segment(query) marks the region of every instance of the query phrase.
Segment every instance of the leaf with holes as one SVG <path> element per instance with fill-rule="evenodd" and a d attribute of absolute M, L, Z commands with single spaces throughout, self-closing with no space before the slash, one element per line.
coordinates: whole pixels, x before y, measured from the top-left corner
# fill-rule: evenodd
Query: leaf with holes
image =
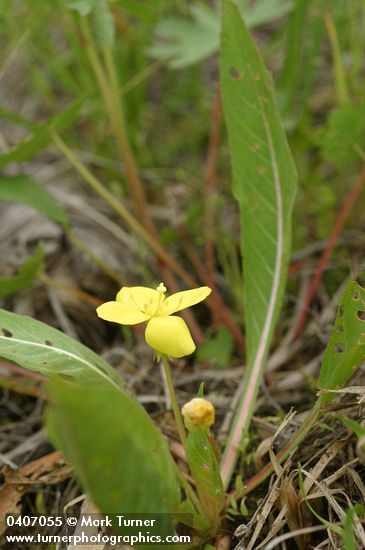
<path fill-rule="evenodd" d="M 365 289 L 360 286 L 357 282 L 349 282 L 346 287 L 339 303 L 336 319 L 332 334 L 325 353 L 321 368 L 318 385 L 320 389 L 340 389 L 352 377 L 365 358 Z M 327 402 L 332 396 L 328 394 L 321 397 Z"/>
<path fill-rule="evenodd" d="M 272 80 L 264 65 L 262 58 L 239 13 L 237 6 L 231 0 L 224 0 L 222 14 L 221 71 L 222 92 L 225 118 L 228 130 L 233 172 L 233 192 L 240 209 L 242 238 L 241 245 L 243 258 L 245 319 L 248 366 L 242 395 L 223 459 L 222 472 L 225 483 L 229 481 L 234 465 L 243 432 L 248 429 L 282 300 L 286 280 L 291 242 L 291 218 L 296 189 L 296 172 L 281 121 L 275 99 Z"/>
<path fill-rule="evenodd" d="M 171 514 L 179 508 L 179 488 L 175 473 L 175 466 L 164 438 L 141 405 L 129 395 L 111 388 L 86 388 L 60 380 L 53 380 L 49 388 L 52 400 L 48 413 L 48 427 L 51 438 L 61 448 L 74 468 L 83 487 L 91 496 L 102 512 L 114 514 L 145 514 L 158 512 L 160 516 L 159 523 L 160 535 L 165 536 L 171 532 Z"/>
<path fill-rule="evenodd" d="M 58 375 L 68 380 L 77 382 L 90 386 L 123 388 L 123 380 L 113 368 L 90 349 L 59 331 L 41 322 L 26 316 L 19 315 L 0 309 L 0 357 L 10 360 L 29 370 L 39 372 L 47 376 L 53 376 Z"/>

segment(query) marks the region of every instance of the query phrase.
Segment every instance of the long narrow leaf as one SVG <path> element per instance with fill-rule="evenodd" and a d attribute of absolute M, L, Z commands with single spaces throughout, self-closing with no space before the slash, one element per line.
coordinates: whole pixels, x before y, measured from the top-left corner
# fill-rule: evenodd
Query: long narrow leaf
<path fill-rule="evenodd" d="M 229 137 L 234 178 L 233 192 L 238 202 L 241 214 L 245 320 L 247 345 L 247 371 L 242 395 L 222 465 L 223 480 L 228 483 L 234 466 L 243 431 L 248 429 L 282 299 L 286 278 L 291 239 L 291 216 L 296 188 L 296 172 L 275 101 L 272 81 L 265 67 L 259 52 L 245 25 L 235 4 L 229 0 L 224 0 L 222 14 L 221 75 L 224 110 Z"/>
<path fill-rule="evenodd" d="M 21 266 L 19 270 L 15 275 L 8 277 L 0 277 L 0 298 L 9 296 L 21 290 L 29 288 L 33 285 L 38 276 L 38 275 L 42 268 L 44 256 L 44 250 L 42 245 L 40 245 L 33 256 L 28 257 L 24 263 Z"/>
<path fill-rule="evenodd" d="M 0 200 L 10 201 L 25 205 L 33 208 L 55 222 L 67 228 L 70 225 L 65 212 L 55 199 L 39 184 L 26 176 L 21 174 L 13 176 L 5 176 L 0 178 Z"/>
<path fill-rule="evenodd" d="M 0 171 L 8 164 L 12 162 L 23 162 L 32 157 L 46 147 L 51 141 L 51 136 L 50 131 L 56 129 L 60 131 L 71 125 L 79 115 L 80 110 L 84 104 L 87 93 L 70 103 L 62 112 L 52 117 L 45 123 L 33 130 L 27 137 L 23 139 L 4 154 L 0 156 Z"/>

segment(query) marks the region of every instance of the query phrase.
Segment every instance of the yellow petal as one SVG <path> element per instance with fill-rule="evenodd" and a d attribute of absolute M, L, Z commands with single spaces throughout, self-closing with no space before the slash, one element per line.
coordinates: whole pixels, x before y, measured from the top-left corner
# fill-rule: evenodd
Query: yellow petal
<path fill-rule="evenodd" d="M 121 303 L 127 306 L 133 307 L 137 307 L 141 311 L 146 312 L 147 309 L 149 316 L 152 316 L 156 310 L 158 306 L 160 298 L 160 293 L 156 290 L 146 287 L 137 286 L 135 287 L 123 287 L 118 293 L 116 297 L 116 301 Z"/>
<path fill-rule="evenodd" d="M 163 315 L 170 315 L 185 308 L 189 307 L 198 303 L 205 299 L 211 292 L 211 289 L 208 287 L 202 287 L 194 289 L 185 291 L 178 292 L 172 295 L 165 300 L 163 305 L 162 312 Z"/>
<path fill-rule="evenodd" d="M 108 321 L 115 322 L 120 324 L 129 325 L 133 325 L 148 320 L 149 316 L 141 311 L 133 304 L 133 307 L 117 302 L 111 301 L 103 304 L 97 308 L 97 315 L 101 318 Z"/>
<path fill-rule="evenodd" d="M 145 333 L 146 342 L 155 350 L 160 353 L 172 357 L 179 358 L 194 352 L 195 346 L 186 323 L 182 318 L 175 316 L 170 316 L 166 317 L 154 317 L 148 322 Z"/>

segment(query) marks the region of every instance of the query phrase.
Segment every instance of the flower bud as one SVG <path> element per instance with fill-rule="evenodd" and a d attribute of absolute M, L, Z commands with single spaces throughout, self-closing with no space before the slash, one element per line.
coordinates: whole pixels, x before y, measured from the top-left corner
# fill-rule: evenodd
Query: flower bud
<path fill-rule="evenodd" d="M 182 414 L 184 417 L 186 428 L 190 431 L 196 428 L 208 428 L 214 423 L 215 419 L 215 408 L 211 402 L 203 398 L 194 398 L 183 406 L 182 410 Z"/>

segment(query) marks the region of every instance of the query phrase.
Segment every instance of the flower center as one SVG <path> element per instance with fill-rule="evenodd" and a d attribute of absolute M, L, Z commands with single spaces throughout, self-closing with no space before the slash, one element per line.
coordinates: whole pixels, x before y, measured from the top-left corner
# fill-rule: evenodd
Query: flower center
<path fill-rule="evenodd" d="M 148 315 L 152 317 L 156 317 L 161 315 L 163 303 L 165 299 L 164 295 L 167 290 L 163 283 L 160 283 L 156 289 L 159 295 L 155 298 L 151 298 L 148 302 L 144 304 L 144 312 Z"/>

